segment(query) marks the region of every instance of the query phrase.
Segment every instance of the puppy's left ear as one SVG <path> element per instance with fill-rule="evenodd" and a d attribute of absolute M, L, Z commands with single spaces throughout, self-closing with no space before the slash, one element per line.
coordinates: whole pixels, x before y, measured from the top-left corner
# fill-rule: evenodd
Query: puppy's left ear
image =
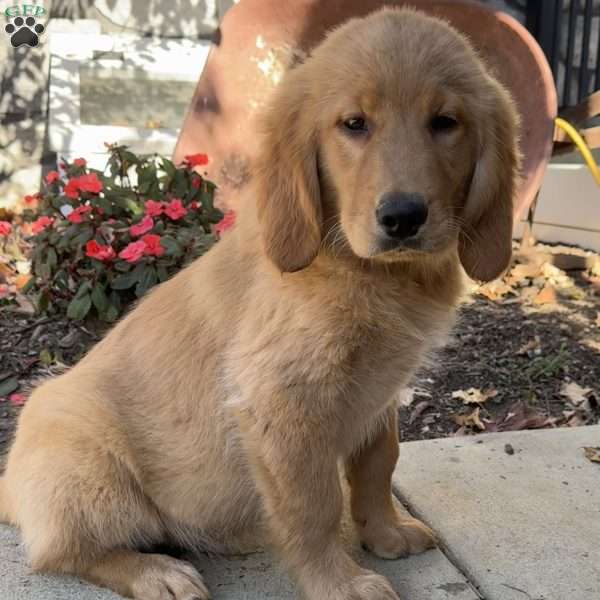
<path fill-rule="evenodd" d="M 520 161 L 518 145 L 518 132 L 519 118 L 515 107 L 507 91 L 491 77 L 488 81 L 490 97 L 487 104 L 490 108 L 485 115 L 480 115 L 478 150 L 479 156 L 475 167 L 467 200 L 462 213 L 463 227 L 459 237 L 459 256 L 464 269 L 471 278 L 481 281 L 490 281 L 496 278 L 508 267 L 512 252 L 513 210 L 513 199 L 518 186 Z"/>

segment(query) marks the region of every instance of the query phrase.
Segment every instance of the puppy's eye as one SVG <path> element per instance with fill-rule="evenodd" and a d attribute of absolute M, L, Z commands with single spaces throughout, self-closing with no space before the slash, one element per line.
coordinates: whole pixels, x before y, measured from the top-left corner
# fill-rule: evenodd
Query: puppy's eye
<path fill-rule="evenodd" d="M 433 117 L 430 122 L 430 127 L 431 131 L 435 134 L 440 133 L 448 133 L 454 130 L 458 127 L 458 121 L 454 118 L 447 115 L 440 114 Z"/>
<path fill-rule="evenodd" d="M 355 116 L 349 118 L 342 121 L 342 125 L 345 130 L 350 133 L 355 134 L 359 134 L 368 132 L 368 126 L 365 118 L 361 116 Z"/>

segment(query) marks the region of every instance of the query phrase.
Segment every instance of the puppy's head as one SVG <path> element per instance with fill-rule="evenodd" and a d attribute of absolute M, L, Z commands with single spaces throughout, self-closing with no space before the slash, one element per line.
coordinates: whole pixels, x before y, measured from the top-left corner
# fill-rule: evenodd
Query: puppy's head
<path fill-rule="evenodd" d="M 517 115 L 507 91 L 491 76 L 466 40 L 447 24 L 414 11 L 384 9 L 364 19 L 353 19 L 329 35 L 306 62 L 289 72 L 276 92 L 265 116 L 265 135 L 257 172 L 258 213 L 267 254 L 282 271 L 295 271 L 309 265 L 323 246 L 340 245 L 360 258 L 381 261 L 413 260 L 457 246 L 461 262 L 471 278 L 491 281 L 506 268 L 511 255 L 512 203 L 518 172 Z"/>

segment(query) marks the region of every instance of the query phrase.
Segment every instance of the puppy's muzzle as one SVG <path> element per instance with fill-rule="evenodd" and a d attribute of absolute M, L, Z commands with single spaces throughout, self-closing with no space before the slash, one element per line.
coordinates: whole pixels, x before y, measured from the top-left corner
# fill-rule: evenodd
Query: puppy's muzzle
<path fill-rule="evenodd" d="M 426 221 L 428 214 L 428 209 L 423 197 L 416 193 L 403 193 L 391 192 L 383 195 L 376 210 L 376 219 L 380 229 L 388 241 L 400 242 L 416 236 L 419 231 Z"/>

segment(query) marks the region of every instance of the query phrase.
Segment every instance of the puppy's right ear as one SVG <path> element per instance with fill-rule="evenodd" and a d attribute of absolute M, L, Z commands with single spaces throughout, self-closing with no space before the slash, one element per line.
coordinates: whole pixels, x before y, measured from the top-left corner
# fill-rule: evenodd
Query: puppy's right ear
<path fill-rule="evenodd" d="M 282 273 L 301 270 L 310 264 L 317 255 L 321 241 L 322 213 L 317 165 L 317 143 L 316 120 L 309 96 L 306 83 L 301 73 L 302 67 L 289 72 L 274 93 L 271 103 L 263 119 L 263 131 L 262 148 L 255 173 L 258 214 L 265 252 Z"/>

